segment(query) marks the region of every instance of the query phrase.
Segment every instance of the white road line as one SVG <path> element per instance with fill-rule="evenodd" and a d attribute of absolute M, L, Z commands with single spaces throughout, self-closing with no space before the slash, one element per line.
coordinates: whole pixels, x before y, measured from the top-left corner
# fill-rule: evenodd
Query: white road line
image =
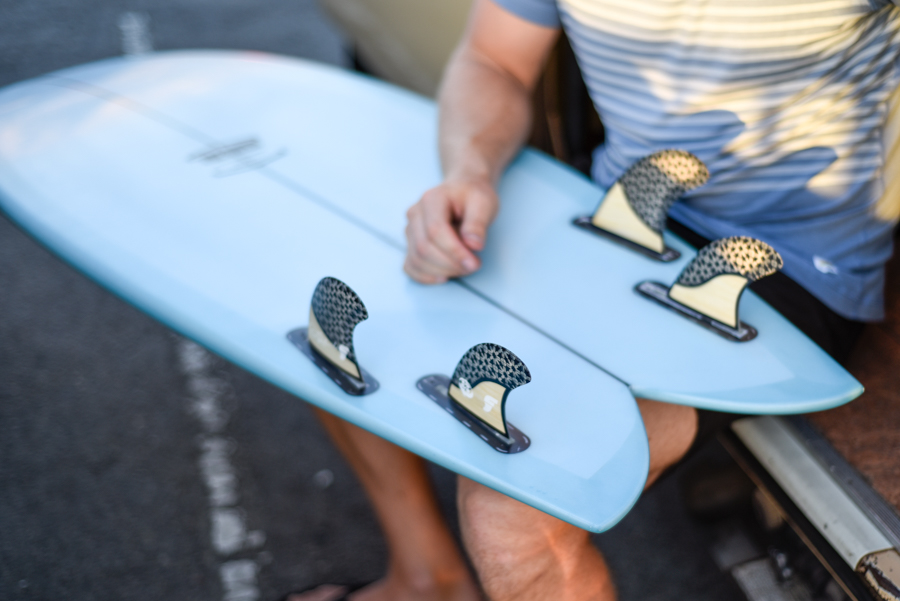
<path fill-rule="evenodd" d="M 234 560 L 220 565 L 220 576 L 225 592 L 223 601 L 255 601 L 260 597 L 260 592 L 256 584 L 256 578 L 259 567 L 253 560 Z"/>
<path fill-rule="evenodd" d="M 244 548 L 246 537 L 246 530 L 242 511 L 238 508 L 216 508 L 211 511 L 212 533 L 212 543 L 219 555 L 230 555 Z"/>
<path fill-rule="evenodd" d="M 244 511 L 239 505 L 239 479 L 230 459 L 236 444 L 221 435 L 230 417 L 222 403 L 228 385 L 211 373 L 212 356 L 200 346 L 183 338 L 179 342 L 178 350 L 180 366 L 187 379 L 189 411 L 198 421 L 203 432 L 199 438 L 200 456 L 198 462 L 199 470 L 207 490 L 210 510 L 211 545 L 220 557 L 226 558 L 238 552 L 261 548 L 265 542 L 265 533 L 259 530 L 247 531 Z M 220 578 L 224 592 L 223 601 L 258 601 L 260 594 L 257 584 L 258 562 L 251 559 L 234 559 L 220 564 Z"/>
<path fill-rule="evenodd" d="M 205 438 L 201 445 L 202 451 L 200 462 L 201 472 L 209 492 L 210 501 L 211 505 L 218 507 L 233 505 L 237 504 L 237 490 L 238 480 L 231 467 L 229 455 L 232 447 L 227 440 L 220 437 Z"/>
<path fill-rule="evenodd" d="M 145 13 L 135 12 L 126 12 L 121 14 L 118 20 L 118 26 L 121 33 L 122 49 L 123 54 L 128 55 L 139 55 L 148 53 L 153 51 L 153 45 L 152 38 L 149 27 L 150 21 L 149 15 Z"/>

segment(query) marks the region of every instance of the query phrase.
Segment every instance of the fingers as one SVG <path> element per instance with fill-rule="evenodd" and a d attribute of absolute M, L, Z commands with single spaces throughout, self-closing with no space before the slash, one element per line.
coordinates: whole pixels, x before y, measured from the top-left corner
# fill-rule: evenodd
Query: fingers
<path fill-rule="evenodd" d="M 488 226 L 496 213 L 496 197 L 491 188 L 468 184 L 449 184 L 445 183 L 425 193 L 420 201 L 411 207 L 407 214 L 408 220 L 406 232 L 408 245 L 404 270 L 415 280 L 427 284 L 441 283 L 450 278 L 472 273 L 480 267 L 480 261 L 474 252 L 483 249 Z"/>
<path fill-rule="evenodd" d="M 420 209 L 410 212 L 406 232 L 408 243 L 407 254 L 404 269 L 414 279 L 422 283 L 434 284 L 441 283 L 452 277 L 457 268 L 455 261 L 429 240 L 424 217 Z"/>
<path fill-rule="evenodd" d="M 484 247 L 488 228 L 496 215 L 498 204 L 493 198 L 479 199 L 468 203 L 463 206 L 462 218 L 459 230 L 461 240 L 471 251 L 481 251 Z M 473 193 L 479 195 L 486 194 L 479 190 Z M 493 191 L 489 191 L 492 197 Z"/>
<path fill-rule="evenodd" d="M 420 246 L 426 251 L 423 256 L 427 261 L 433 258 L 436 267 L 445 267 L 455 272 L 461 269 L 466 272 L 474 271 L 478 266 L 478 261 L 474 254 L 463 244 L 456 228 L 456 218 L 457 208 L 453 196 L 446 194 L 441 190 L 427 195 L 422 202 L 422 218 L 420 222 L 423 227 L 420 231 L 426 238 L 427 243 Z M 447 265 L 442 265 L 440 259 L 447 261 Z"/>

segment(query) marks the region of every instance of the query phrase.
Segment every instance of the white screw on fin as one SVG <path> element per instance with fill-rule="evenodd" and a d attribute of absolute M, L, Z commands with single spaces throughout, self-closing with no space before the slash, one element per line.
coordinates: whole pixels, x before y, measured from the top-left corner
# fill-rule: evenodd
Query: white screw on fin
<path fill-rule="evenodd" d="M 340 359 L 342 360 L 346 360 L 350 350 L 346 345 L 342 344 L 338 346 L 338 350 L 340 354 Z"/>
<path fill-rule="evenodd" d="M 499 402 L 498 400 L 489 395 L 485 395 L 483 399 L 484 404 L 483 411 L 487 413 L 491 412 L 492 410 Z"/>
<path fill-rule="evenodd" d="M 471 399 L 474 395 L 472 388 L 467 379 L 462 377 L 458 379 L 459 383 L 459 388 L 462 394 L 467 398 Z"/>

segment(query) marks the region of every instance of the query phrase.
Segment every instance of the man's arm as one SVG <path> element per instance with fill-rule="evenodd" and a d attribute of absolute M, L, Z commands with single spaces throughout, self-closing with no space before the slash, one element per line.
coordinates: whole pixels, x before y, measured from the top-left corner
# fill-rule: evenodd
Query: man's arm
<path fill-rule="evenodd" d="M 526 139 L 531 123 L 531 93 L 559 31 L 533 24 L 510 13 L 488 0 L 476 0 L 462 41 L 451 59 L 444 76 L 439 94 L 440 114 L 440 153 L 445 182 L 425 193 L 408 211 L 406 272 L 419 282 L 434 284 L 478 270 L 481 262 L 474 253 L 484 247 L 487 231 L 499 208 L 495 187 L 504 168 Z"/>

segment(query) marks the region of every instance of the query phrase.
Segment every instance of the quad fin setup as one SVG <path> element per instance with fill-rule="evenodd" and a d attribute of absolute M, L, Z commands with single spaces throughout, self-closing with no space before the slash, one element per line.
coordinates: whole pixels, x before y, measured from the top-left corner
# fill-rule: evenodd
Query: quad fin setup
<path fill-rule="evenodd" d="M 739 320 L 738 310 L 740 298 L 748 283 L 770 275 L 781 269 L 783 265 L 782 257 L 768 244 L 750 237 L 738 236 L 715 240 L 701 249 L 693 260 L 685 268 L 670 288 L 656 282 L 643 282 L 635 288 L 638 292 L 691 319 L 725 337 L 737 341 L 747 341 L 756 337 L 758 331 Z"/>
<path fill-rule="evenodd" d="M 481 438 L 497 451 L 505 453 L 521 452 L 530 446 L 530 439 L 506 420 L 506 402 L 510 391 L 531 381 L 531 376 L 527 367 L 515 354 L 501 346 L 490 343 L 481 343 L 468 350 L 458 364 L 451 378 L 438 374 L 422 377 L 417 384 L 418 388 Z"/>
<path fill-rule="evenodd" d="M 679 258 L 680 252 L 666 246 L 663 237 L 668 212 L 672 204 L 687 191 L 705 184 L 709 177 L 708 169 L 696 156 L 684 150 L 664 150 L 646 157 L 629 168 L 624 174 L 608 191 L 593 216 L 585 216 L 575 219 L 575 224 L 589 231 L 602 235 L 656 260 L 667 262 Z"/>
<path fill-rule="evenodd" d="M 324 277 L 316 286 L 311 301 L 308 327 L 294 330 L 288 333 L 288 339 L 295 345 L 347 393 L 356 396 L 373 393 L 380 385 L 371 375 L 359 366 L 353 346 L 353 332 L 356 325 L 368 318 L 368 312 L 358 295 L 342 281 L 331 277 Z"/>

